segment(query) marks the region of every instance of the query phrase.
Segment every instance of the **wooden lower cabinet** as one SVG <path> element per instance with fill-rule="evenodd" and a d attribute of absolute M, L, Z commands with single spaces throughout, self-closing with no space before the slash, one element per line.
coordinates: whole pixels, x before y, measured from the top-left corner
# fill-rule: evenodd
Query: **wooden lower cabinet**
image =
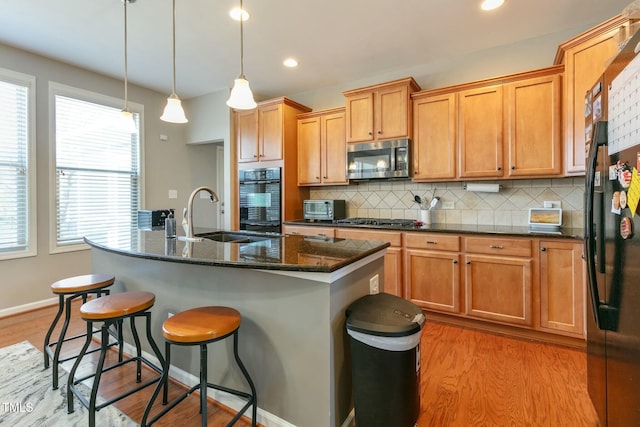
<path fill-rule="evenodd" d="M 408 299 L 420 307 L 452 313 L 460 313 L 461 306 L 460 301 L 460 255 L 456 253 L 436 252 L 413 249 L 406 249 L 407 282 L 406 286 Z"/>
<path fill-rule="evenodd" d="M 579 242 L 567 242 L 552 240 L 542 240 L 539 247 L 540 283 L 540 327 L 554 331 L 559 331 L 584 336 L 584 281 L 582 256 L 583 252 L 583 244 Z"/>
<path fill-rule="evenodd" d="M 512 324 L 532 326 L 532 263 L 530 259 L 479 255 L 465 255 L 465 286 L 466 302 L 465 313 L 469 316 Z"/>
<path fill-rule="evenodd" d="M 386 241 L 390 242 L 391 246 L 387 248 L 384 260 L 384 281 L 382 291 L 404 298 L 403 291 L 403 267 L 402 233 L 391 231 L 383 231 L 367 229 L 364 230 L 360 229 L 336 228 L 335 237 L 341 238 L 361 240 L 369 240 Z"/>

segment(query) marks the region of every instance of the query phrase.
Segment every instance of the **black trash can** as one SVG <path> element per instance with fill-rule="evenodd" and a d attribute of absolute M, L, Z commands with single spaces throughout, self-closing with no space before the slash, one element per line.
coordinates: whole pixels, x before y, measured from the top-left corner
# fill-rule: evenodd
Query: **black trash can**
<path fill-rule="evenodd" d="M 420 308 L 409 301 L 390 294 L 380 293 L 360 298 L 348 307 L 346 313 L 346 323 L 347 331 L 351 338 L 352 376 L 356 427 L 414 427 L 420 412 L 420 336 L 425 317 Z"/>

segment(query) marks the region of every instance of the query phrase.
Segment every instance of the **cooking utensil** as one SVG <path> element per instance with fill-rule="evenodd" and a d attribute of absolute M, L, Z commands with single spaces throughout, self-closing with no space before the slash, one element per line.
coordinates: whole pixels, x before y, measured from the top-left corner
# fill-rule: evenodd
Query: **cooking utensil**
<path fill-rule="evenodd" d="M 436 206 L 440 198 L 438 197 L 434 197 L 431 201 L 430 205 L 429 206 L 428 210 L 430 210 Z"/>
<path fill-rule="evenodd" d="M 417 195 L 412 192 L 411 193 L 414 197 L 414 201 L 420 205 L 422 205 L 422 201 L 421 197 Z"/>

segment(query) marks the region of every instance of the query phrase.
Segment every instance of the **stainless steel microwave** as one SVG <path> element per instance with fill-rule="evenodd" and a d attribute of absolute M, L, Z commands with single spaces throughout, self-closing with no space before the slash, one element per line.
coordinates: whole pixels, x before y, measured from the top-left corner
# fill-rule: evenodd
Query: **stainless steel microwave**
<path fill-rule="evenodd" d="M 346 214 L 346 207 L 345 200 L 321 200 L 303 200 L 303 211 L 305 220 L 310 220 L 331 221 L 345 218 Z"/>
<path fill-rule="evenodd" d="M 410 178 L 410 152 L 410 139 L 388 141 L 348 144 L 347 151 L 347 172 L 348 178 L 353 180 L 364 179 L 399 178 Z"/>

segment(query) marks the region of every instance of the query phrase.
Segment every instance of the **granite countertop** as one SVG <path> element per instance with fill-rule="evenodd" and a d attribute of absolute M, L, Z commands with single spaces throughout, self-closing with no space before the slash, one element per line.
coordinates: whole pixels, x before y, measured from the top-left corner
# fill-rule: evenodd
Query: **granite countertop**
<path fill-rule="evenodd" d="M 338 228 L 374 229 L 385 230 L 393 230 L 409 232 L 438 232 L 468 234 L 497 235 L 521 237 L 533 237 L 556 238 L 573 239 L 584 240 L 584 229 L 580 228 L 567 228 L 563 227 L 557 230 L 533 230 L 529 227 L 517 226 L 501 226 L 457 224 L 453 225 L 435 224 L 417 227 L 413 226 L 373 225 L 362 225 L 337 223 L 329 221 L 317 221 L 313 222 L 304 220 L 298 220 L 294 221 L 287 221 L 283 224 L 295 225 L 320 226 Z"/>
<path fill-rule="evenodd" d="M 308 272 L 333 272 L 388 247 L 388 242 L 297 236 L 270 235 L 267 239 L 245 243 L 221 242 L 205 239 L 200 242 L 186 242 L 177 238 L 165 238 L 164 230 L 152 231 L 132 230 L 130 241 L 111 241 L 107 235 L 93 235 L 85 237 L 85 242 L 93 247 L 122 255 L 162 261 L 243 268 Z M 196 235 L 216 230 L 196 229 Z"/>

